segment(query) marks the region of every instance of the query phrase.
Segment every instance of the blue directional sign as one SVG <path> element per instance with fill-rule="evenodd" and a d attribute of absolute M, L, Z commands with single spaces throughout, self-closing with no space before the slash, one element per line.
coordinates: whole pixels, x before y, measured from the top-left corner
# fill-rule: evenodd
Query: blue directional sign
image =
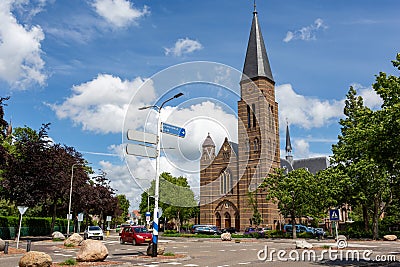
<path fill-rule="evenodd" d="M 184 138 L 186 134 L 186 130 L 183 128 L 176 126 L 165 123 L 162 123 L 162 126 L 161 131 L 164 133 L 177 136 L 183 138 Z"/>
<path fill-rule="evenodd" d="M 330 220 L 333 221 L 338 221 L 340 220 L 340 216 L 339 209 L 332 209 L 334 210 L 330 210 L 329 215 L 330 213 Z"/>

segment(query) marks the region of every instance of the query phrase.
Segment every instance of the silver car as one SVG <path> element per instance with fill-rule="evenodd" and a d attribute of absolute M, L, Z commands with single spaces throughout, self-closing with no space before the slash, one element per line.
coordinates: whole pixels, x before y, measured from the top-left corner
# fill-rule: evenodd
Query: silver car
<path fill-rule="evenodd" d="M 88 226 L 85 231 L 84 234 L 84 239 L 96 239 L 103 240 L 103 233 L 102 229 L 98 226 Z"/>

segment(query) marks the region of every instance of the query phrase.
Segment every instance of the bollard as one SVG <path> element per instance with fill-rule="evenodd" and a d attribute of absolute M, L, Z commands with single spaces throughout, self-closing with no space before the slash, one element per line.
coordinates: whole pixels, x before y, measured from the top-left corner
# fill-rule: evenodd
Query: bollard
<path fill-rule="evenodd" d="M 8 254 L 9 242 L 10 241 L 5 241 L 5 243 L 4 254 Z"/>
<path fill-rule="evenodd" d="M 27 243 L 26 252 L 29 252 L 31 249 L 31 240 L 27 240 Z"/>

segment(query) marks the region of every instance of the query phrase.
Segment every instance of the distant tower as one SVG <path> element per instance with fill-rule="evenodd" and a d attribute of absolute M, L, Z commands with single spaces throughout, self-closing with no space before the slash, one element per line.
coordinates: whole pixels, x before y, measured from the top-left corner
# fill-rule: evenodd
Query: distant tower
<path fill-rule="evenodd" d="M 201 169 L 202 170 L 208 166 L 212 163 L 215 157 L 215 144 L 212 139 L 209 133 L 202 145 L 202 151 L 200 167 Z"/>
<path fill-rule="evenodd" d="M 285 147 L 286 155 L 286 160 L 292 165 L 293 163 L 292 148 L 290 136 L 289 129 L 289 125 L 287 121 L 286 134 L 286 143 Z"/>

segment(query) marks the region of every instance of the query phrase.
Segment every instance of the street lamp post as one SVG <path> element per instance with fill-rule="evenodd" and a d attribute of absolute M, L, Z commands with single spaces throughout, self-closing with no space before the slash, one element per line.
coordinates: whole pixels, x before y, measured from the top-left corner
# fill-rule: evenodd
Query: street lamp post
<path fill-rule="evenodd" d="M 73 182 L 74 167 L 79 165 L 83 165 L 80 163 L 76 163 L 72 165 L 71 170 L 70 190 L 69 197 L 69 202 L 68 213 L 67 218 L 68 216 L 67 229 L 67 235 L 68 237 L 70 233 L 69 231 L 70 227 L 70 223 L 71 207 L 72 194 Z"/>
<path fill-rule="evenodd" d="M 183 93 L 179 93 L 164 101 L 160 106 L 156 106 L 156 105 L 139 108 L 141 110 L 152 108 L 156 109 L 158 113 L 157 130 L 157 143 L 156 148 L 157 152 L 156 163 L 156 167 L 155 190 L 155 204 L 153 216 L 153 229 L 152 252 L 152 257 L 157 257 L 158 232 L 159 228 L 158 212 L 159 208 L 159 182 L 160 164 L 159 162 L 161 146 L 160 144 L 161 122 L 161 111 L 163 106 L 168 102 L 183 95 Z"/>

